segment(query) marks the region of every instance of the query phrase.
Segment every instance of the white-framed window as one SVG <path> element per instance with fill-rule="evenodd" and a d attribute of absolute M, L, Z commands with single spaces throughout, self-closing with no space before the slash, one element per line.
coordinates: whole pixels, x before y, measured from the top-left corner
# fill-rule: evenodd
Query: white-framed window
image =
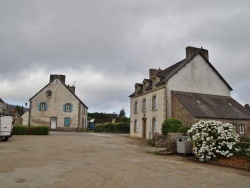
<path fill-rule="evenodd" d="M 151 110 L 153 111 L 158 109 L 158 97 L 159 96 L 155 95 L 151 98 Z"/>
<path fill-rule="evenodd" d="M 154 132 L 158 131 L 158 121 L 156 117 L 154 117 L 153 119 L 152 117 L 151 124 L 151 128 L 150 128 L 152 132 Z"/>
<path fill-rule="evenodd" d="M 240 134 L 244 134 L 245 132 L 245 125 L 244 124 L 240 124 L 239 126 L 240 132 L 239 130 Z"/>
<path fill-rule="evenodd" d="M 134 120 L 134 132 L 137 133 L 138 131 L 138 121 L 136 120 Z"/>
<path fill-rule="evenodd" d="M 42 103 L 38 103 L 38 110 L 41 111 L 47 111 L 48 107 L 48 105 L 44 102 L 40 102 Z"/>
<path fill-rule="evenodd" d="M 135 101 L 134 106 L 134 113 L 138 113 L 138 101 Z"/>
<path fill-rule="evenodd" d="M 147 101 L 145 97 L 142 101 L 142 112 L 147 112 Z"/>

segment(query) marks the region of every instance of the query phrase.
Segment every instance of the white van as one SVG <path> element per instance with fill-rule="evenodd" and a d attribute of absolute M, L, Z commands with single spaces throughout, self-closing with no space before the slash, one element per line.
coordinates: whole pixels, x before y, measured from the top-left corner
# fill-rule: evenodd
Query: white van
<path fill-rule="evenodd" d="M 12 137 L 12 129 L 13 127 L 12 122 L 13 120 L 11 116 L 0 116 L 0 139 L 4 141 L 6 141 L 10 138 L 8 137 Z"/>

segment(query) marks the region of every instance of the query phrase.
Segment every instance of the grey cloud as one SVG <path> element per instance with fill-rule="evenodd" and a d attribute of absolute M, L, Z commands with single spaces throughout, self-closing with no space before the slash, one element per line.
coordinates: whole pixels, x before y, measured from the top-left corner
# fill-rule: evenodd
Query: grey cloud
<path fill-rule="evenodd" d="M 185 58 L 185 47 L 189 45 L 196 46 L 202 46 L 210 51 L 210 61 L 234 89 L 235 96 L 243 102 L 250 101 L 245 92 L 249 92 L 249 76 L 247 68 L 248 64 L 250 47 L 249 35 L 250 29 L 249 24 L 250 18 L 249 1 L 213 1 L 205 2 L 196 0 L 188 1 L 153 1 L 133 0 L 123 1 L 111 0 L 107 1 L 95 0 L 90 1 L 74 0 L 50 0 L 36 1 L 26 0 L 20 1 L 0 1 L 0 79 L 9 85 L 0 84 L 5 90 L 1 92 L 1 97 L 16 101 L 26 101 L 39 88 L 48 83 L 49 73 L 67 74 L 68 83 L 73 83 L 76 79 L 80 98 L 91 108 L 110 111 L 122 108 L 128 109 L 129 105 L 128 95 L 133 92 L 134 82 L 141 82 L 148 74 L 148 68 L 165 68 Z M 37 82 L 34 84 L 29 84 L 21 96 L 10 93 L 14 87 L 20 90 L 21 86 L 15 85 L 16 79 L 21 83 Z M 95 84 L 88 80 L 90 76 L 96 78 Z M 95 74 L 101 74 L 99 79 Z M 35 73 L 41 76 L 36 78 Z"/>

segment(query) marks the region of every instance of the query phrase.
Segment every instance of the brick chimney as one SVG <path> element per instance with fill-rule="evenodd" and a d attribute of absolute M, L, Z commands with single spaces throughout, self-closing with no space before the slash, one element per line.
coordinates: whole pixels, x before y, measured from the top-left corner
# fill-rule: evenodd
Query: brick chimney
<path fill-rule="evenodd" d="M 74 93 L 75 93 L 75 86 L 73 84 L 72 86 L 68 86 L 69 89 Z"/>
<path fill-rule="evenodd" d="M 250 110 L 250 105 L 248 104 L 246 104 L 244 105 L 246 109 Z"/>
<path fill-rule="evenodd" d="M 203 47 L 199 48 L 193 47 L 192 46 L 188 46 L 187 48 L 186 46 L 186 59 L 188 59 L 192 57 L 195 53 L 201 52 L 202 55 L 207 58 L 208 61 L 209 59 L 208 50 L 201 48 Z"/>
<path fill-rule="evenodd" d="M 54 79 L 58 77 L 63 83 L 65 83 L 66 77 L 67 76 L 63 75 L 51 74 L 50 77 L 50 82 L 54 80 Z"/>

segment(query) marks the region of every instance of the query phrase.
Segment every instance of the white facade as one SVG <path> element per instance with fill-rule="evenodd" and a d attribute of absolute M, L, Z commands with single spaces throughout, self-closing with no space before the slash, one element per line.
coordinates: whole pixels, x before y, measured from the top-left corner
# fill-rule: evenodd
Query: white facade
<path fill-rule="evenodd" d="M 52 81 L 45 87 L 40 91 L 33 97 L 31 98 L 30 103 L 30 126 L 43 125 L 50 127 L 52 129 L 73 129 L 78 130 L 87 128 L 87 108 L 76 96 L 59 78 L 56 78 Z"/>
<path fill-rule="evenodd" d="M 212 65 L 205 60 L 203 56 L 198 53 L 193 55 L 192 59 L 186 59 L 190 61 L 183 61 L 183 64 L 177 64 L 176 72 L 171 70 L 169 73 L 171 75 L 169 79 L 159 86 L 154 86 L 158 83 L 168 75 L 161 76 L 157 73 L 162 70 L 155 70 L 155 73 L 150 72 L 150 78 L 145 80 L 151 81 L 149 82 L 152 83 L 152 88 L 148 90 L 145 89 L 145 83 L 141 84 L 136 84 L 135 93 L 130 96 L 130 133 L 131 137 L 148 138 L 152 132 L 157 132 L 161 134 L 161 126 L 164 120 L 171 117 L 171 90 L 188 92 L 209 94 L 225 96 L 230 96 L 231 88 L 219 74 L 212 66 Z M 146 112 L 142 110 L 143 99 L 146 99 L 148 102 L 148 106 L 151 102 L 151 98 L 156 95 L 158 98 L 158 109 L 154 110 L 150 107 L 148 107 Z M 134 108 L 136 101 L 139 109 L 135 114 Z M 153 125 L 155 118 L 157 125 L 155 130 L 153 130 Z M 177 68 L 182 65 L 185 65 L 180 68 Z M 198 48 L 194 48 L 195 50 Z"/>
<path fill-rule="evenodd" d="M 171 91 L 183 91 L 187 92 L 200 93 L 225 96 L 230 96 L 230 90 L 227 86 L 214 70 L 209 65 L 202 56 L 198 54 L 198 55 L 194 57 L 194 59 L 189 62 L 186 66 L 179 70 L 177 74 L 176 74 L 172 77 L 171 78 L 166 85 L 167 91 L 167 99 L 168 103 L 167 108 L 167 117 L 171 117 Z"/>
<path fill-rule="evenodd" d="M 26 111 L 22 116 L 23 122 L 22 120 L 22 125 L 28 126 L 29 118 L 29 111 Z"/>
<path fill-rule="evenodd" d="M 149 138 L 149 133 L 152 132 L 152 128 L 154 127 L 154 131 L 156 132 L 160 132 L 161 131 L 161 127 L 159 123 L 159 122 L 163 122 L 166 116 L 166 106 L 164 102 L 165 100 L 166 95 L 165 88 L 161 88 L 163 89 L 156 90 L 152 92 L 133 98 L 131 98 L 130 103 L 131 101 L 130 107 L 131 105 L 130 112 L 130 132 L 132 137 L 143 137 L 143 123 L 145 123 L 145 134 L 146 138 Z M 146 108 L 143 108 L 143 100 L 146 100 Z M 137 112 L 135 112 L 135 108 L 134 107 L 135 103 L 137 103 Z M 157 125 L 153 126 L 153 122 L 154 118 L 156 120 L 156 124 Z M 136 120 L 137 124 L 137 129 L 134 128 L 135 122 Z M 156 99 L 154 107 L 153 97 L 157 98 Z"/>

